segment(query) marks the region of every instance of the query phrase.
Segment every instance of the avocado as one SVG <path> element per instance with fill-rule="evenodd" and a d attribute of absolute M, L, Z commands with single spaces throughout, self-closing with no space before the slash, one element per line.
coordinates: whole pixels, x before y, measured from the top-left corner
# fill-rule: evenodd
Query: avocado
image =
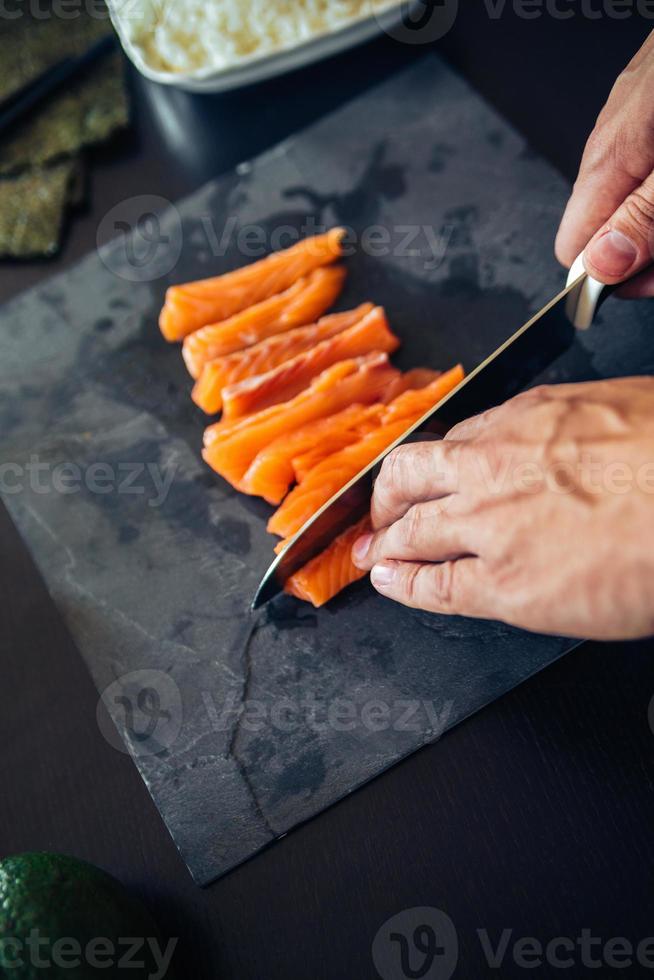
<path fill-rule="evenodd" d="M 115 878 L 90 864 L 64 855 L 45 853 L 26 853 L 0 860 L 0 977 L 15 980 L 42 980 L 43 976 L 73 980 L 89 980 L 102 976 L 106 979 L 128 975 L 134 980 L 173 980 L 171 962 L 177 940 L 166 941 L 148 912 L 140 902 L 133 898 Z"/>

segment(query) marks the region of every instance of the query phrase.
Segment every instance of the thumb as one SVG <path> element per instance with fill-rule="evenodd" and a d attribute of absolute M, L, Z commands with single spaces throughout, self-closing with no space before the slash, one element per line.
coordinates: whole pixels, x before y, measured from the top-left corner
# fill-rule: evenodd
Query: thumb
<path fill-rule="evenodd" d="M 584 262 L 587 272 L 594 278 L 607 284 L 614 284 L 629 278 L 651 264 L 654 258 L 654 173 L 650 175 L 640 186 L 631 192 L 608 220 L 592 238 L 584 251 Z"/>

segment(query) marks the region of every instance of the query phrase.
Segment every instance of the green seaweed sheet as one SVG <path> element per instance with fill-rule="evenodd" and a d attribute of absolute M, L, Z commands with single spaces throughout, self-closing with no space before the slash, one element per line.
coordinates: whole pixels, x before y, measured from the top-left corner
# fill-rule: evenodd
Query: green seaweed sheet
<path fill-rule="evenodd" d="M 82 149 L 106 140 L 129 122 L 129 107 L 125 89 L 122 55 L 117 52 L 103 57 L 64 89 L 56 92 L 15 128 L 0 144 L 0 256 L 23 258 L 55 254 L 58 249 L 69 206 L 81 203 L 84 191 Z M 40 5 L 17 6 L 20 16 L 0 20 L 0 100 L 7 98 L 63 58 L 81 54 L 99 39 L 112 32 L 106 9 L 98 0 L 88 0 L 84 7 L 66 11 L 62 5 L 50 5 L 41 0 Z"/>
<path fill-rule="evenodd" d="M 34 168 L 18 176 L 0 180 L 0 255 L 20 258 L 53 255 L 58 249 L 64 217 L 70 193 L 74 189 L 78 164 L 75 158 L 46 169 Z"/>
<path fill-rule="evenodd" d="M 0 147 L 0 175 L 14 174 L 29 167 L 38 167 L 66 156 L 73 155 L 83 147 L 104 141 L 117 130 L 126 126 L 128 121 L 128 106 L 124 86 L 122 56 L 117 53 L 103 59 L 78 81 L 74 91 L 65 91 L 50 98 L 38 113 L 21 124 Z"/>

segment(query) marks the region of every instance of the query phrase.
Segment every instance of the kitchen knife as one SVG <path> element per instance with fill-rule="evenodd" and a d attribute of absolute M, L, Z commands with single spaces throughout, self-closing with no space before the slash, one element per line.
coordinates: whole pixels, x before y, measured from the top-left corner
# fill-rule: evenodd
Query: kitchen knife
<path fill-rule="evenodd" d="M 579 258 L 571 269 L 566 287 L 464 378 L 458 386 L 420 419 L 318 510 L 295 535 L 281 554 L 274 560 L 260 584 L 252 604 L 253 611 L 282 591 L 288 578 L 329 545 L 335 537 L 365 514 L 370 505 L 373 477 L 385 456 L 398 446 L 415 439 L 422 432 L 442 437 L 457 423 L 501 403 L 523 388 L 572 343 L 576 327 L 583 329 L 589 326 L 603 291 L 602 285 L 586 275 Z"/>

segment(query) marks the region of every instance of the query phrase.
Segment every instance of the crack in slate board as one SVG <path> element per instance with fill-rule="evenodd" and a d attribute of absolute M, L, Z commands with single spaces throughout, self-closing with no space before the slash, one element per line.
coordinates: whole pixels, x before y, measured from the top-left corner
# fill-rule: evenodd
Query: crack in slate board
<path fill-rule="evenodd" d="M 403 343 L 399 364 L 447 367 L 459 359 L 470 369 L 559 288 L 563 278 L 550 248 L 568 189 L 559 176 L 453 72 L 431 55 L 264 156 L 209 184 L 161 216 L 162 246 L 143 269 L 131 265 L 122 239 L 4 307 L 0 335 L 0 462 L 75 463 L 85 475 L 93 464 L 106 464 L 117 477 L 140 467 L 136 492 L 100 492 L 88 482 L 76 493 L 40 492 L 27 480 L 24 490 L 3 497 L 33 554 L 100 691 L 113 684 L 112 714 L 119 730 L 137 747 L 119 692 L 133 696 L 134 671 L 158 671 L 181 697 L 181 709 L 159 705 L 166 720 L 149 752 L 137 751 L 135 762 L 195 879 L 205 885 L 556 659 L 575 645 L 567 639 L 531 635 L 499 624 L 418 614 L 382 599 L 363 581 L 318 612 L 282 596 L 252 619 L 248 603 L 271 557 L 271 540 L 265 532 L 266 504 L 233 491 L 204 467 L 199 455 L 204 418 L 189 400 L 190 384 L 177 349 L 164 343 L 155 324 L 167 284 L 240 266 L 235 233 L 253 224 L 270 236 L 278 228 L 344 222 L 360 235 L 372 226 L 388 230 L 391 245 L 381 257 L 359 247 L 348 261 L 350 274 L 341 309 L 368 298 L 385 304 Z M 613 301 L 604 308 L 600 320 L 545 375 L 551 381 L 646 372 L 654 363 L 654 339 L 642 305 Z M 140 732 L 150 720 L 146 710 L 132 726 Z M 346 699 L 351 715 L 331 714 Z M 386 723 L 373 706 L 388 705 Z"/>

